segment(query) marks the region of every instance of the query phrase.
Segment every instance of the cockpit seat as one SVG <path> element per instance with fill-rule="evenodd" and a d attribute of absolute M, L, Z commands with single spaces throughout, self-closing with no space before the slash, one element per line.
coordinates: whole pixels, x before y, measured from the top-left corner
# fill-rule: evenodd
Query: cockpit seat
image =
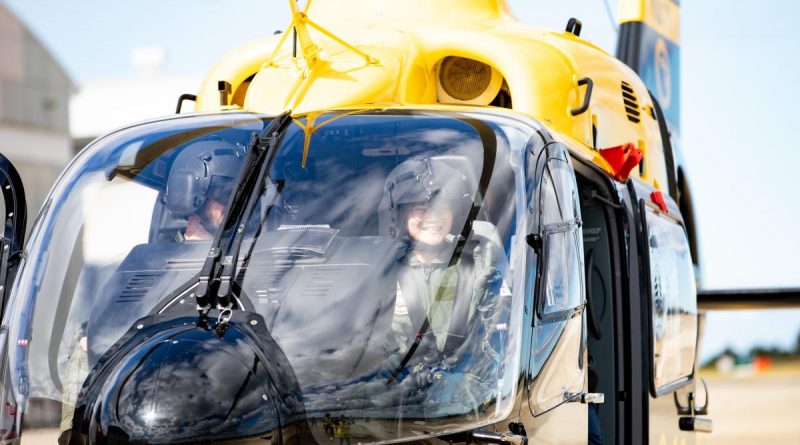
<path fill-rule="evenodd" d="M 98 293 L 92 308 L 93 314 L 89 319 L 87 330 L 89 349 L 89 359 L 92 364 L 130 328 L 135 321 L 145 316 L 154 309 L 174 290 L 197 274 L 202 266 L 210 246 L 210 242 L 158 242 L 135 246 Z"/>
<path fill-rule="evenodd" d="M 384 353 L 384 343 L 391 328 L 396 282 L 396 251 L 390 239 L 378 236 L 358 237 L 342 237 L 336 230 L 322 227 L 304 226 L 266 232 L 259 239 L 242 286 L 257 311 L 265 319 L 268 329 L 295 368 L 305 374 L 296 376 L 304 384 L 326 384 L 370 372 L 361 365 L 379 363 Z"/>

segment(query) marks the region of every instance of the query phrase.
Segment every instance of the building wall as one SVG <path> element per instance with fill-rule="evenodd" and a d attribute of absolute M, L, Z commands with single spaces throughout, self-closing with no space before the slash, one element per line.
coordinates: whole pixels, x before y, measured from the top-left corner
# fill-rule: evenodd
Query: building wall
<path fill-rule="evenodd" d="M 68 76 L 57 62 L 29 30 L 4 5 L 0 4 L 0 152 L 11 160 L 20 173 L 25 186 L 28 203 L 28 222 L 30 226 L 54 181 L 73 155 L 69 133 L 68 101 L 73 87 Z"/>

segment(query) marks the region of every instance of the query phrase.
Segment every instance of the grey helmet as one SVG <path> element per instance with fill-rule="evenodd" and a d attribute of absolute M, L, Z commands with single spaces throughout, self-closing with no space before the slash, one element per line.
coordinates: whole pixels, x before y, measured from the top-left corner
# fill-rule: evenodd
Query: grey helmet
<path fill-rule="evenodd" d="M 380 234 L 388 236 L 396 240 L 408 240 L 408 234 L 405 225 L 405 213 L 415 205 L 446 206 L 450 209 L 453 215 L 454 226 L 450 232 L 460 232 L 461 227 L 457 227 L 466 217 L 471 207 L 475 188 L 471 175 L 453 168 L 448 162 L 438 158 L 412 158 L 396 166 L 388 175 L 384 185 L 383 196 L 379 206 L 379 214 Z"/>
<path fill-rule="evenodd" d="M 167 184 L 165 196 L 165 204 L 173 216 L 181 218 L 187 218 L 194 214 L 204 215 L 202 211 L 209 197 L 223 204 L 227 202 L 232 192 L 233 184 L 241 168 L 243 153 L 240 147 L 222 140 L 204 140 L 193 143 L 182 150 L 176 157 L 172 165 Z"/>

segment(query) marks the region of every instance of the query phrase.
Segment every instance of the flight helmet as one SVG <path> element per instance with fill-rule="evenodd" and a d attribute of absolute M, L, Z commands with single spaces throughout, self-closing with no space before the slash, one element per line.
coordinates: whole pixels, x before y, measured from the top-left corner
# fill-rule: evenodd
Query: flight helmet
<path fill-rule="evenodd" d="M 383 195 L 379 207 L 380 234 L 389 236 L 398 241 L 411 241 L 405 223 L 406 214 L 416 206 L 423 205 L 435 208 L 444 206 L 450 210 L 453 216 L 453 226 L 450 230 L 453 235 L 457 234 L 471 207 L 474 187 L 471 175 L 452 167 L 446 160 L 435 158 L 412 158 L 396 166 L 388 175 L 384 185 Z"/>
<path fill-rule="evenodd" d="M 195 213 L 202 216 L 204 207 L 208 199 L 213 199 L 225 205 L 232 194 L 234 182 L 241 168 L 243 152 L 239 147 L 229 142 L 217 139 L 194 142 L 183 149 L 176 157 L 172 165 L 167 184 L 165 196 L 165 204 L 173 216 L 181 218 L 187 218 Z"/>

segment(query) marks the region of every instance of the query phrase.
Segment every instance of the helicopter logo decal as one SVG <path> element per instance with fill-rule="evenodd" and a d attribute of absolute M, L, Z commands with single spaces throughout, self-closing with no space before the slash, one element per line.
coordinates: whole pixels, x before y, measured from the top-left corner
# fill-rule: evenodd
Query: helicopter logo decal
<path fill-rule="evenodd" d="M 656 43 L 654 51 L 655 69 L 656 90 L 659 100 L 664 108 L 670 108 L 672 96 L 671 68 L 669 53 L 666 43 L 663 39 L 658 39 Z"/>

